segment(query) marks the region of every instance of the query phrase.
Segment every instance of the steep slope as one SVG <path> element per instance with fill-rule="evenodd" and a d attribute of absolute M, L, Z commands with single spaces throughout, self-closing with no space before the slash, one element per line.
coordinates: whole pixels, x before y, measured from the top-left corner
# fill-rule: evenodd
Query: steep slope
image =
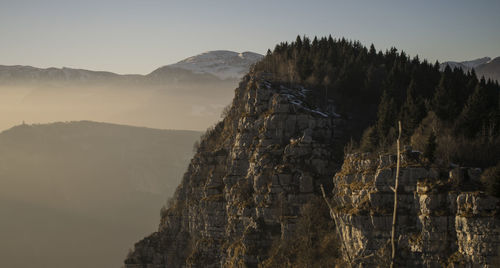
<path fill-rule="evenodd" d="M 192 145 L 200 136 L 200 132 L 151 129 L 86 121 L 37 125 L 20 125 L 0 133 L 0 213 L 2 217 L 0 224 L 0 251 L 1 267 L 30 267 L 35 263 L 42 267 L 64 267 L 71 263 L 70 267 L 117 267 L 129 248 L 129 244 L 148 233 L 158 221 L 158 211 L 167 198 L 172 195 L 192 155 Z"/>
<path fill-rule="evenodd" d="M 306 204 L 319 194 L 319 187 L 322 183 L 328 190 L 332 188 L 337 221 L 349 254 L 342 252 L 345 263 L 350 258 L 358 265 L 376 267 L 390 265 L 390 231 L 394 196 L 389 187 L 394 185 L 395 156 L 362 154 L 347 155 L 340 171 L 338 164 L 341 158 L 333 153 L 336 145 L 344 143 L 342 137 L 346 122 L 332 110 L 327 113 L 305 103 L 309 91 L 302 87 L 292 87 L 269 83 L 263 75 L 249 74 L 239 86 L 231 109 L 224 121 L 205 134 L 199 149 L 192 161 L 168 209 L 164 210 L 158 231 L 138 242 L 125 261 L 126 267 L 256 267 L 260 264 L 264 267 L 302 267 L 292 263 L 285 264 L 275 261 L 270 250 L 276 250 L 276 241 L 285 241 L 298 235 L 298 226 Z M 398 226 L 398 264 L 407 267 L 443 265 L 479 265 L 494 268 L 500 259 L 498 248 L 499 200 L 476 190 L 479 183 L 480 169 L 430 166 L 419 152 L 409 150 L 403 155 L 401 172 Z M 324 253 L 316 252 L 318 258 L 325 258 Z"/>
<path fill-rule="evenodd" d="M 446 68 L 441 73 L 438 65 L 410 57 L 394 48 L 384 53 L 363 46 L 358 42 L 329 38 L 313 39 L 297 37 L 295 42 L 278 44 L 273 52 L 255 65 L 236 90 L 231 109 L 226 111 L 224 120 L 206 132 L 174 198 L 164 210 L 158 231 L 139 242 L 125 260 L 126 267 L 329 267 L 336 265 L 345 267 L 351 255 L 356 263 L 385 267 L 390 259 L 386 253 L 392 208 L 394 197 L 387 189 L 394 182 L 393 157 L 382 157 L 380 163 L 365 158 L 351 164 L 347 154 L 345 167 L 331 179 L 343 161 L 344 152 L 369 150 L 376 156 L 394 152 L 394 143 L 398 136 L 395 124 L 400 119 L 403 123 L 402 144 L 413 144 L 422 154 L 409 150 L 405 157 L 400 200 L 402 224 L 396 240 L 401 245 L 397 257 L 402 266 L 420 265 L 439 266 L 448 264 L 493 265 L 497 253 L 481 251 L 482 247 L 496 248 L 498 199 L 484 193 L 500 193 L 499 163 L 500 143 L 498 124 L 498 85 L 457 69 Z M 446 175 L 459 164 L 488 168 L 491 177 L 478 181 L 480 169 L 458 169 L 459 175 Z M 329 196 L 332 188 L 335 196 L 331 212 L 326 207 L 319 190 L 321 183 Z M 328 217 L 329 212 L 338 223 L 339 233 Z M 407 243 L 409 234 L 415 234 L 416 243 Z M 417 189 L 422 180 L 427 189 Z M 417 220 L 423 213 L 430 217 Z M 373 175 L 379 167 L 381 175 Z"/>
<path fill-rule="evenodd" d="M 267 258 L 274 238 L 292 235 L 302 205 L 319 191 L 320 184 L 331 187 L 331 178 L 341 159 L 332 152 L 338 138 L 342 133 L 341 128 L 342 120 L 334 113 L 333 109 L 320 111 L 304 102 L 309 91 L 304 88 L 288 88 L 282 85 L 272 84 L 260 75 L 253 74 L 245 77 L 236 93 L 232 107 L 225 119 L 212 130 L 206 133 L 168 209 L 164 211 L 158 231 L 135 245 L 135 251 L 129 255 L 125 262 L 127 267 L 143 267 L 139 265 L 151 264 L 155 267 L 180 267 L 184 265 L 195 267 L 211 267 L 245 265 L 253 266 Z"/>

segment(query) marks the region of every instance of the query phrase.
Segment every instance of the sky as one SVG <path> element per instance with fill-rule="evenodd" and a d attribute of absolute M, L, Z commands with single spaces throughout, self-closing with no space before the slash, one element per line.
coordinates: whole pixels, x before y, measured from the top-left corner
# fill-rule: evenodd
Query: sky
<path fill-rule="evenodd" d="M 393 46 L 413 56 L 417 55 L 431 61 L 468 60 L 486 56 L 495 57 L 500 56 L 500 1 L 425 0 L 413 1 L 360 1 L 307 1 L 253 0 L 203 1 L 105 0 L 72 1 L 38 0 L 0 0 L 0 65 L 29 65 L 39 67 L 67 67 L 110 71 L 123 74 L 128 73 L 146 74 L 157 68 L 206 51 L 214 50 L 251 51 L 263 54 L 279 42 L 295 40 L 297 35 L 342 37 L 360 41 L 367 46 L 373 43 L 377 49 L 384 50 Z"/>

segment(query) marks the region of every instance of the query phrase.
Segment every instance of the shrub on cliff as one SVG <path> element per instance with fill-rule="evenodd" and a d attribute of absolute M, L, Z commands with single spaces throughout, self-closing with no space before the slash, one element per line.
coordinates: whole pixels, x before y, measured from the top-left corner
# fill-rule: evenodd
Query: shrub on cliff
<path fill-rule="evenodd" d="M 484 184 L 486 192 L 491 195 L 498 197 L 500 197 L 500 161 L 499 161 L 496 166 L 491 167 L 485 170 L 481 176 L 481 182 Z"/>
<path fill-rule="evenodd" d="M 319 196 L 313 198 L 301 207 L 301 215 L 297 220 L 296 230 L 293 237 L 289 237 L 284 240 L 277 238 L 270 251 L 270 257 L 260 267 L 333 267 L 341 261 L 339 243 L 334 224 L 330 217 L 328 208 L 324 201 Z"/>
<path fill-rule="evenodd" d="M 433 130 L 431 132 L 427 140 L 427 143 L 424 150 L 423 156 L 427 158 L 431 163 L 434 162 L 435 158 L 436 146 L 437 146 L 436 141 L 436 136 Z"/>

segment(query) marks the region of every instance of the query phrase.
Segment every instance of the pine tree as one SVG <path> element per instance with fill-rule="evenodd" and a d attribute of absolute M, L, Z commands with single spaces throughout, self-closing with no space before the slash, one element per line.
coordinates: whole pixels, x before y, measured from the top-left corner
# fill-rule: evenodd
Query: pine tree
<path fill-rule="evenodd" d="M 364 132 L 361 139 L 360 144 L 360 150 L 363 152 L 372 152 L 376 150 L 378 143 L 378 138 L 376 129 L 372 126 L 369 126 Z"/>
<path fill-rule="evenodd" d="M 424 150 L 423 156 L 428 159 L 431 163 L 434 162 L 435 158 L 435 154 L 437 146 L 436 137 L 436 136 L 433 130 L 429 135 L 426 146 Z"/>
<path fill-rule="evenodd" d="M 448 66 L 446 66 L 445 71 L 442 73 L 440 81 L 435 91 L 434 97 L 432 103 L 432 108 L 438 117 L 443 120 L 450 120 L 454 118 L 458 113 L 458 109 L 457 105 L 452 97 L 452 90 L 450 81 L 452 73 L 451 72 L 451 68 Z"/>
<path fill-rule="evenodd" d="M 295 45 L 296 48 L 298 48 L 298 50 L 302 49 L 302 40 L 299 34 L 296 38 Z"/>
<path fill-rule="evenodd" d="M 396 117 L 396 106 L 393 97 L 389 95 L 388 91 L 384 91 L 379 105 L 377 114 L 378 120 L 376 125 L 377 127 L 377 133 L 379 140 L 380 145 L 384 146 L 388 145 L 392 138 L 389 133 L 394 124 Z"/>
<path fill-rule="evenodd" d="M 374 57 L 377 53 L 374 45 L 372 43 L 370 46 L 369 55 L 372 57 Z"/>
<path fill-rule="evenodd" d="M 487 93 L 484 87 L 479 84 L 475 87 L 473 94 L 469 98 L 465 107 L 458 121 L 456 131 L 462 133 L 469 137 L 474 137 L 482 127 L 486 123 L 489 116 L 488 106 L 487 108 L 488 98 Z"/>
<path fill-rule="evenodd" d="M 416 81 L 412 80 L 407 90 L 406 95 L 406 100 L 402 107 L 400 116 L 401 120 L 406 123 L 403 126 L 403 133 L 404 137 L 409 137 L 413 132 L 420 122 L 426 115 L 426 110 L 423 98 L 418 95 Z"/>

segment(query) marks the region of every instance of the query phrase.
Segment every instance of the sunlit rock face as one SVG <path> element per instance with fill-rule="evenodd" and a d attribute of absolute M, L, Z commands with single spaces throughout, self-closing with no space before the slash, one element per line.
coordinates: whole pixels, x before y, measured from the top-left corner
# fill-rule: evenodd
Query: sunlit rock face
<path fill-rule="evenodd" d="M 268 82 L 264 75 L 250 74 L 244 78 L 235 92 L 233 103 L 224 120 L 206 133 L 168 209 L 164 210 L 162 219 L 157 232 L 137 243 L 125 261 L 127 267 L 234 267 L 240 265 L 254 266 L 266 259 L 273 239 L 285 238 L 293 234 L 296 220 L 300 213 L 300 207 L 314 195 L 319 193 L 319 185 L 323 184 L 331 189 L 331 178 L 340 167 L 341 159 L 333 155 L 332 149 L 340 135 L 343 122 L 331 107 L 328 111 L 321 111 L 305 102 L 309 90 L 302 87 L 288 87 Z"/>
<path fill-rule="evenodd" d="M 453 267 L 498 267 L 499 253 L 498 245 L 500 240 L 499 231 L 500 222 L 497 216 L 499 199 L 477 192 L 461 191 L 456 187 L 479 180 L 480 170 L 472 168 L 457 168 L 450 170 L 425 167 L 419 159 L 421 155 L 417 152 L 408 152 L 402 155 L 402 165 L 399 184 L 398 213 L 396 228 L 397 232 L 397 262 L 404 267 L 439 267 L 449 265 Z M 368 154 L 355 154 L 347 156 L 342 168 L 334 177 L 334 198 L 338 206 L 337 214 L 340 229 L 347 246 L 348 253 L 356 263 L 364 267 L 387 265 L 390 258 L 390 241 L 393 213 L 394 194 L 391 188 L 395 184 L 396 156 L 390 155 L 375 157 Z"/>
<path fill-rule="evenodd" d="M 294 237 L 297 223 L 301 215 L 300 208 L 309 200 L 320 193 L 320 184 L 332 190 L 337 222 L 348 252 L 342 251 L 344 262 L 350 256 L 356 265 L 362 267 L 377 267 L 389 265 L 391 228 L 394 197 L 393 190 L 397 156 L 391 155 L 374 156 L 367 154 L 346 155 L 342 166 L 343 156 L 335 153 L 337 147 L 345 143 L 345 133 L 349 123 L 336 113 L 333 106 L 320 109 L 308 103 L 309 90 L 303 87 L 269 82 L 266 75 L 251 73 L 245 76 L 237 89 L 230 109 L 226 111 L 224 120 L 207 131 L 173 199 L 163 211 L 158 231 L 135 244 L 135 248 L 125 259 L 125 267 L 255 267 L 268 260 L 273 241 Z M 419 152 L 408 150 L 402 156 L 397 218 L 398 264 L 403 267 L 486 266 L 495 267 L 498 255 L 499 223 L 497 218 L 498 200 L 478 192 L 467 191 L 459 186 L 477 182 L 481 170 L 470 168 L 447 169 L 426 167 Z"/>

